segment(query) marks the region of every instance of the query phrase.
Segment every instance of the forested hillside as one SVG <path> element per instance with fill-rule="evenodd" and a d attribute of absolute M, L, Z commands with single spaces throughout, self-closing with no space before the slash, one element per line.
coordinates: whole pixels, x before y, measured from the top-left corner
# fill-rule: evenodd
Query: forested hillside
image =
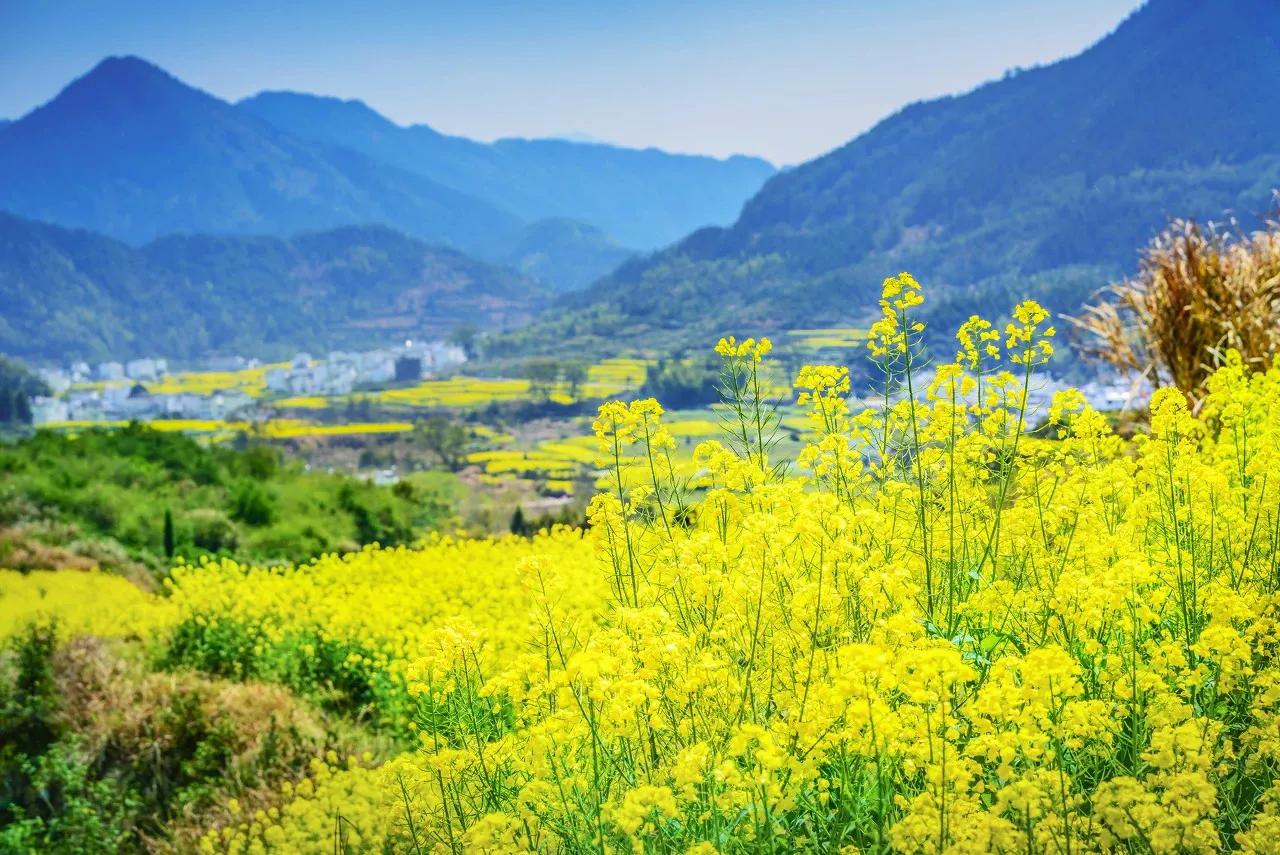
<path fill-rule="evenodd" d="M 456 251 L 427 244 L 383 227 L 352 227 L 300 234 L 290 238 L 260 237 L 170 236 L 138 248 L 86 231 L 70 230 L 0 214 L 0 351 L 33 360 L 120 359 L 156 354 L 178 359 L 220 354 L 287 356 L 298 350 L 385 344 L 397 338 L 444 334 L 461 323 L 508 327 L 527 320 L 548 295 L 542 287 L 508 269 L 479 262 Z"/>
<path fill-rule="evenodd" d="M 570 331 L 608 338 L 698 327 L 712 331 L 793 325 L 807 317 L 854 321 L 887 270 L 910 269 L 934 287 L 933 316 L 947 329 L 977 302 L 1031 293 L 1062 312 L 1075 310 L 1089 293 L 1130 268 L 1134 251 L 1176 215 L 1220 220 L 1231 214 L 1250 224 L 1268 210 L 1280 181 L 1280 88 L 1263 82 L 1280 80 L 1280 4 L 1265 0 L 1204 3 L 1193 0 L 1153 0 L 1088 51 L 1051 65 L 1015 73 L 966 94 L 908 106 L 841 148 L 771 179 L 730 228 L 700 230 L 668 250 L 625 266 L 590 291 L 565 300 L 581 312 L 566 317 L 562 310 L 530 340 Z"/>

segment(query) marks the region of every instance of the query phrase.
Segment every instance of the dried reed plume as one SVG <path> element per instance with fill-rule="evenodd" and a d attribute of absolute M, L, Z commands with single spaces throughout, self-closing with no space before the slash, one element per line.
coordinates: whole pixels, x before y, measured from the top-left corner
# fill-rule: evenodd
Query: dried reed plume
<path fill-rule="evenodd" d="M 1203 397 L 1205 381 L 1231 348 L 1239 352 L 1246 363 L 1262 369 L 1280 352 L 1280 222 L 1269 220 L 1263 229 L 1251 234 L 1203 228 L 1191 219 L 1175 220 L 1142 251 L 1137 276 L 1102 290 L 1103 301 L 1087 306 L 1081 316 L 1069 320 L 1086 334 L 1085 353 L 1121 370 L 1139 372 L 1156 384 L 1171 384 L 1182 390 L 1194 404 Z"/>

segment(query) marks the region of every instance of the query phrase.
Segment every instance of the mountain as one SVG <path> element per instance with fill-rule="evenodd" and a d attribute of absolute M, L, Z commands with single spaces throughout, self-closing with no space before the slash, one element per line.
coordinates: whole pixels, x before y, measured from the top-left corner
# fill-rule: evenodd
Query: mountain
<path fill-rule="evenodd" d="M 517 273 L 474 260 L 454 250 L 432 246 L 382 226 L 350 227 L 299 234 L 290 238 L 198 235 L 164 237 L 138 248 L 88 231 L 66 229 L 0 213 L 0 351 L 32 360 L 122 359 L 151 354 L 184 360 L 222 353 L 275 357 L 306 349 L 384 345 L 401 338 L 441 335 L 463 322 L 492 327 L 520 324 L 547 300 L 547 291 Z"/>
<path fill-rule="evenodd" d="M 136 57 L 111 57 L 68 85 L 54 99 L 13 122 L 0 122 L 0 210 L 69 227 L 86 228 L 136 245 L 172 233 L 279 234 L 379 222 L 433 243 L 445 243 L 495 263 L 512 261 L 543 283 L 563 290 L 595 280 L 632 253 L 623 247 L 653 248 L 703 224 L 730 221 L 773 169 L 764 161 L 740 156 L 723 160 L 555 140 L 503 140 L 490 145 L 440 134 L 422 125 L 401 129 L 361 103 L 268 92 L 234 106 L 182 82 Z M 532 243 L 540 234 L 552 242 L 544 246 Z"/>
<path fill-rule="evenodd" d="M 282 233 L 368 222 L 387 223 L 424 238 L 465 246 L 520 227 L 520 219 L 479 200 L 359 154 L 299 140 L 261 120 L 180 81 L 140 59 L 108 58 L 45 104 L 0 130 L 0 208 L 26 217 L 92 229 L 135 243 L 173 232 Z"/>
<path fill-rule="evenodd" d="M 620 334 L 688 340 L 713 333 L 860 322 L 875 305 L 881 278 L 905 268 L 925 283 L 936 330 L 947 329 L 979 305 L 995 312 L 1025 296 L 1040 296 L 1056 311 L 1075 311 L 1093 290 L 1134 267 L 1137 249 L 1174 216 L 1221 219 L 1230 211 L 1247 226 L 1270 207 L 1280 171 L 1280 4 L 1272 0 L 1151 0 L 1102 40 L 1075 57 L 1013 75 L 961 95 L 910 105 L 846 145 L 769 180 L 731 227 L 697 230 L 674 247 L 625 265 L 588 291 L 570 296 L 523 340 L 610 342 Z"/>
<path fill-rule="evenodd" d="M 539 282 L 553 283 L 558 290 L 569 290 L 584 288 L 634 255 L 633 251 L 621 246 L 597 228 L 572 220 L 560 218 L 549 218 L 529 224 L 508 241 L 494 259 Z"/>
<path fill-rule="evenodd" d="M 665 245 L 704 225 L 732 223 L 743 203 L 775 170 L 763 159 L 738 155 L 725 159 L 669 153 L 652 148 L 643 150 L 563 139 L 504 139 L 488 144 L 444 134 L 424 125 L 398 126 L 361 102 L 289 92 L 264 92 L 238 103 L 239 108 L 297 136 L 355 150 L 508 210 L 528 220 L 559 218 L 589 223 L 625 245 L 648 250 Z"/>

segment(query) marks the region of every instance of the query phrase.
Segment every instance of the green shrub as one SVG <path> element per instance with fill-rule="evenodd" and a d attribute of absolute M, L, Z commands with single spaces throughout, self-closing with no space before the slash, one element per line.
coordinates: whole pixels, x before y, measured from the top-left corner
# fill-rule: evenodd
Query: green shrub
<path fill-rule="evenodd" d="M 276 500 L 269 491 L 258 482 L 246 480 L 237 483 L 232 492 L 230 499 L 230 514 L 232 518 L 252 526 L 262 527 L 271 524 L 276 518 Z"/>
<path fill-rule="evenodd" d="M 191 542 L 197 549 L 212 553 L 229 552 L 236 549 L 238 542 L 238 534 L 235 524 L 224 512 L 214 508 L 197 508 L 184 515 L 184 523 L 189 526 Z"/>

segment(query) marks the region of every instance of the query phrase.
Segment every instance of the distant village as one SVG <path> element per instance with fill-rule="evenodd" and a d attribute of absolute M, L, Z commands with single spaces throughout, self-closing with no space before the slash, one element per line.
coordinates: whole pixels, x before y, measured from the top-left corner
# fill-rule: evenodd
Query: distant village
<path fill-rule="evenodd" d="M 140 358 L 124 362 L 110 361 L 91 366 L 86 361 L 40 372 L 53 394 L 32 399 L 32 422 L 37 425 L 75 421 L 104 421 L 169 419 L 229 420 L 238 418 L 253 419 L 262 401 L 234 383 L 205 392 L 153 392 L 152 387 L 165 385 L 171 368 L 164 358 Z M 467 361 L 463 348 L 439 341 L 407 342 L 400 346 L 361 352 L 332 351 L 324 359 L 314 359 L 309 353 L 299 353 L 286 365 L 273 365 L 264 369 L 262 379 L 268 398 L 296 396 L 337 396 L 430 378 Z M 257 359 L 227 357 L 212 359 L 184 369 L 184 373 L 211 372 L 240 372 L 262 367 Z"/>
<path fill-rule="evenodd" d="M 218 420 L 254 420 L 265 415 L 261 405 L 294 396 L 341 396 L 364 390 L 370 391 L 436 377 L 467 361 L 463 348 L 440 341 L 405 342 L 400 346 L 360 352 L 333 351 L 321 360 L 300 352 L 288 364 L 273 364 L 264 368 L 258 360 L 239 357 L 216 358 L 185 368 L 174 378 L 164 358 L 142 358 L 124 362 L 110 361 L 91 366 L 84 362 L 40 372 L 53 394 L 31 400 L 32 421 L 36 426 L 72 422 L 103 422 L 163 419 Z M 1147 380 L 1110 376 L 1077 386 L 1097 410 L 1112 411 L 1144 406 L 1153 391 Z M 1047 376 L 1038 378 L 1029 391 L 1028 402 L 1034 411 L 1046 410 L 1054 393 L 1071 385 Z M 200 372 L 235 373 L 263 368 L 255 382 L 201 383 Z"/>
<path fill-rule="evenodd" d="M 1049 375 L 1033 378 L 1026 396 L 1028 412 L 1046 414 L 1056 393 L 1070 389 L 1078 389 L 1092 407 L 1101 412 L 1111 412 L 1129 410 L 1146 406 L 1154 390 L 1150 382 L 1144 377 L 1111 375 L 1081 383 L 1071 383 Z M 882 402 L 874 395 L 863 397 L 854 396 L 850 402 L 856 407 L 878 407 Z M 977 392 L 971 392 L 963 401 L 967 404 L 977 403 Z M 905 399 L 907 392 L 902 389 L 890 398 L 894 401 Z M 932 382 L 933 372 L 926 372 L 922 386 L 927 387 Z"/>

